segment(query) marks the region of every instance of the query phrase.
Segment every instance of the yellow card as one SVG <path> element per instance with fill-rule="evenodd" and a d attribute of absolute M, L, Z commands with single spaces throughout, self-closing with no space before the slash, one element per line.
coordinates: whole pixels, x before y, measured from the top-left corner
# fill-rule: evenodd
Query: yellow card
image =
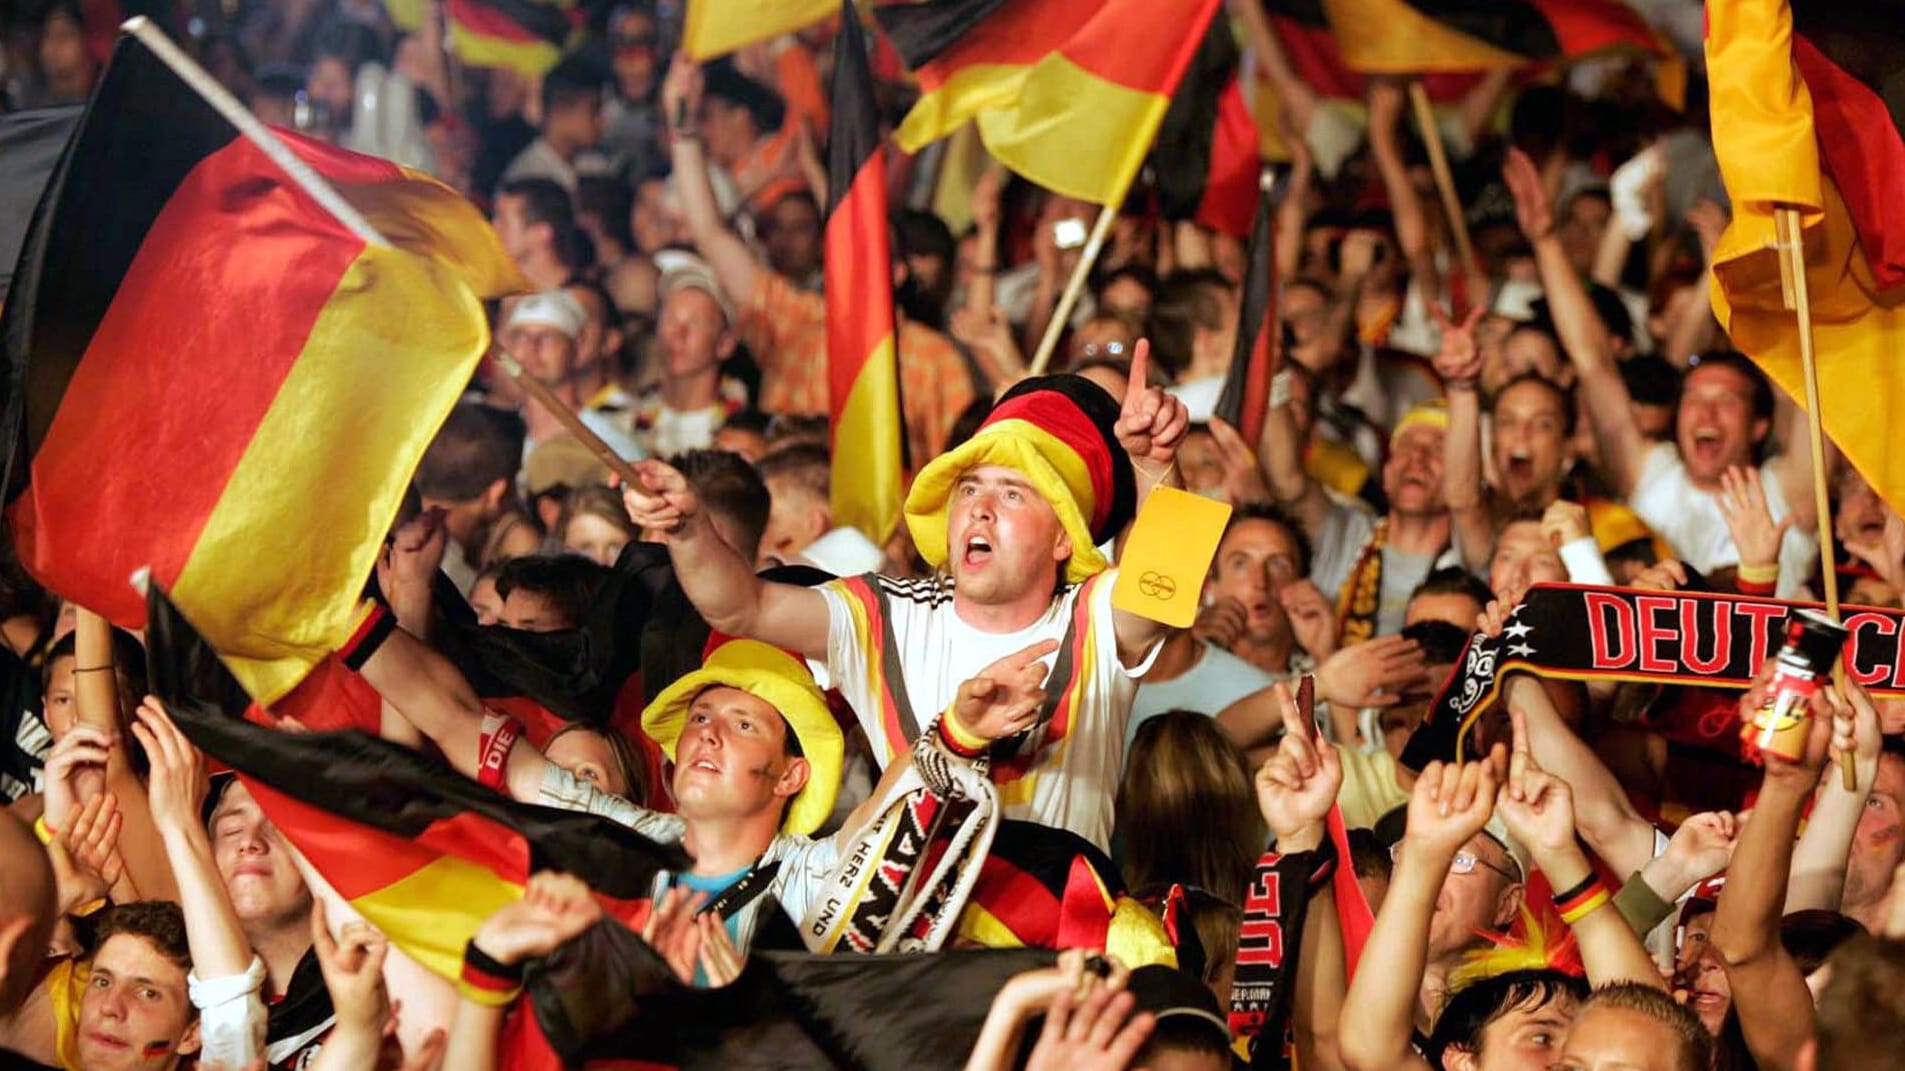
<path fill-rule="evenodd" d="M 1118 563 L 1119 574 L 1111 597 L 1114 607 L 1178 629 L 1191 626 L 1198 611 L 1203 585 L 1232 509 L 1228 504 L 1163 485 L 1152 490 L 1138 514 Z"/>

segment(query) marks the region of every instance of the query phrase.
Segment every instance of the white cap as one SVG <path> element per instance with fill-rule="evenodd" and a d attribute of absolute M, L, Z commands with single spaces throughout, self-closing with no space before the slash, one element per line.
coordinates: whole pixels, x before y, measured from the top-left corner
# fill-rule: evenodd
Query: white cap
<path fill-rule="evenodd" d="M 682 289 L 697 289 L 706 293 L 716 302 L 728 324 L 734 325 L 737 310 L 722 288 L 711 266 L 705 261 L 693 254 L 678 250 L 662 250 L 655 253 L 654 260 L 661 273 L 659 284 L 659 296 L 662 301 Z"/>
<path fill-rule="evenodd" d="M 579 302 L 565 290 L 552 290 L 529 295 L 518 300 L 505 327 L 512 329 L 525 326 L 544 326 L 553 327 L 572 339 L 578 338 L 588 320 L 588 314 Z"/>

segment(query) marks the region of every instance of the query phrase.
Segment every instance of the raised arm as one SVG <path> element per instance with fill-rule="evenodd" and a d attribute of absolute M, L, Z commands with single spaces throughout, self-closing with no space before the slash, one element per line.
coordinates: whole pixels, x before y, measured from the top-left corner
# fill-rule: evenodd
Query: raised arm
<path fill-rule="evenodd" d="M 1664 984 L 1636 933 L 1615 910 L 1608 909 L 1612 892 L 1603 886 L 1577 841 L 1570 788 L 1566 782 L 1541 768 L 1531 753 L 1524 715 L 1511 711 L 1514 736 L 1509 775 L 1496 808 L 1510 834 L 1526 847 L 1555 891 L 1557 905 L 1576 938 L 1589 981 L 1597 986 L 1624 980 L 1664 988 Z"/>
<path fill-rule="evenodd" d="M 1489 759 L 1456 766 L 1431 761 L 1420 775 L 1409 800 L 1406 828 L 1387 892 L 1363 951 L 1361 967 L 1351 980 L 1340 1023 L 1339 1044 L 1344 1066 L 1352 1071 L 1386 1071 L 1429 1067 L 1411 1043 L 1427 962 L 1430 928 L 1437 898 L 1458 850 L 1484 827 L 1494 807 L 1502 749 Z"/>
<path fill-rule="evenodd" d="M 689 482 L 679 471 L 659 460 L 636 462 L 641 487 L 624 488 L 624 503 L 634 523 L 667 544 L 678 581 L 713 630 L 730 635 L 757 639 L 820 661 L 828 655 L 829 615 L 824 596 L 814 589 L 765 581 L 754 573 L 752 565 L 721 537 Z"/>
<path fill-rule="evenodd" d="M 122 853 L 130 878 L 148 899 L 176 899 L 178 891 L 150 813 L 146 789 L 132 765 L 127 747 L 113 747 L 108 754 L 103 775 L 77 786 L 81 796 L 88 797 L 103 788 L 111 790 L 118 799 L 123 824 Z M 117 742 L 125 738 L 111 625 L 104 617 L 84 608 L 77 608 L 75 627 L 75 704 L 77 724 L 94 728 Z M 48 822 L 57 828 L 61 817 L 48 813 Z M 83 804 L 86 799 L 76 797 L 74 802 Z"/>
<path fill-rule="evenodd" d="M 1647 444 L 1631 412 L 1628 393 L 1613 363 L 1610 340 L 1593 307 L 1586 289 L 1570 263 L 1556 233 L 1552 202 L 1533 161 L 1519 149 L 1511 149 L 1503 169 L 1503 178 L 1515 200 L 1518 222 L 1535 252 L 1537 268 L 1560 341 L 1576 369 L 1608 473 L 1621 495 L 1631 494 L 1641 471 Z"/>
<path fill-rule="evenodd" d="M 524 964 L 531 959 L 546 956 L 590 927 L 601 917 L 601 908 L 582 882 L 568 875 L 544 872 L 533 875 L 522 899 L 498 910 L 479 927 L 467 950 L 463 975 L 479 977 L 491 982 L 495 998 L 475 999 L 476 988 L 466 984 L 441 1066 L 456 1071 L 498 1071 L 498 1039 L 506 1014 L 516 994 L 506 988 L 513 982 L 519 993 Z"/>
<path fill-rule="evenodd" d="M 1301 440 L 1294 411 L 1289 403 L 1290 381 L 1297 373 L 1286 368 L 1277 374 L 1277 382 L 1273 383 L 1271 402 L 1261 430 L 1258 454 L 1276 503 L 1297 519 L 1311 540 L 1317 539 L 1329 516 L 1330 503 L 1321 485 L 1306 472 L 1303 461 L 1305 443 Z"/>
<path fill-rule="evenodd" d="M 1407 80 L 1390 76 L 1370 76 L 1368 93 L 1370 149 L 1389 199 L 1400 250 L 1414 280 L 1426 300 L 1434 302 L 1440 293 L 1440 274 L 1433 255 L 1427 210 L 1409 175 L 1401 145 L 1399 129 L 1407 92 Z M 1458 222 L 1451 220 L 1448 225 L 1453 228 Z"/>
<path fill-rule="evenodd" d="M 1784 909 L 1788 913 L 1809 909 L 1840 910 L 1848 863 L 1858 825 L 1876 780 L 1882 744 L 1881 730 L 1877 712 L 1867 692 L 1854 681 L 1845 682 L 1846 698 L 1853 715 L 1853 749 L 1856 786 L 1848 790 L 1839 776 L 1826 776 L 1792 856 Z"/>
<path fill-rule="evenodd" d="M 1647 866 L 1654 856 L 1654 828 L 1639 815 L 1616 778 L 1585 743 L 1565 724 L 1539 679 L 1518 674 L 1510 678 L 1504 690 L 1504 701 L 1525 717 L 1532 754 L 1543 768 L 1563 780 L 1571 787 L 1572 805 L 1578 830 L 1591 849 L 1618 874 L 1630 874 Z"/>
<path fill-rule="evenodd" d="M 1473 332 L 1487 305 L 1478 302 L 1461 324 L 1453 324 L 1436 305 L 1430 308 L 1441 329 L 1441 345 L 1433 363 L 1447 391 L 1449 424 L 1444 440 L 1444 490 L 1455 528 L 1457 546 L 1461 548 L 1464 566 L 1475 572 L 1485 567 L 1493 540 L 1493 528 L 1483 476 L 1482 449 L 1482 409 L 1478 386 L 1482 360 Z"/>
<path fill-rule="evenodd" d="M 1137 485 L 1137 505 L 1141 511 L 1151 492 L 1160 485 L 1182 489 L 1182 479 L 1175 463 L 1175 453 L 1189 427 L 1188 411 L 1180 400 L 1148 382 L 1150 347 L 1148 340 L 1138 340 L 1128 372 L 1128 384 L 1114 432 L 1132 463 Z M 1165 628 L 1157 622 L 1123 611 L 1114 611 L 1114 626 L 1120 657 L 1128 666 L 1137 663 L 1163 635 Z"/>
<path fill-rule="evenodd" d="M 1792 763 L 1773 755 L 1764 756 L 1765 774 L 1753 814 L 1741 833 L 1729 869 L 1729 880 L 1720 897 L 1710 940 L 1725 969 L 1749 1050 L 1760 1067 L 1773 1071 L 1790 1071 L 1803 1044 L 1812 1037 L 1812 1016 L 1796 1013 L 1813 1005 L 1803 976 L 1780 942 L 1780 925 L 1798 825 L 1831 749 L 1848 750 L 1853 746 L 1850 719 L 1835 719 L 1829 690 L 1822 689 L 1811 701 L 1812 726 L 1801 760 Z M 1772 662 L 1742 701 L 1742 712 L 1749 719 L 1764 699 Z"/>
<path fill-rule="evenodd" d="M 683 53 L 677 53 L 662 86 L 663 111 L 671 137 L 672 179 L 688 232 L 701 256 L 712 266 L 724 291 L 737 303 L 748 301 L 763 269 L 752 251 L 723 221 L 709 179 L 709 163 L 696 118 L 702 95 L 703 77 L 700 68 Z"/>

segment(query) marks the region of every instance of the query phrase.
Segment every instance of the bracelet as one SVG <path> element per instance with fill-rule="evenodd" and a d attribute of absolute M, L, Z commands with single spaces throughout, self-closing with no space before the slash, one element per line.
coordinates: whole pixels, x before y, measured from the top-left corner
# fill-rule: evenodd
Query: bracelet
<path fill-rule="evenodd" d="M 1746 583 L 1764 585 L 1774 584 L 1779 578 L 1780 566 L 1776 562 L 1769 565 L 1750 565 L 1742 563 L 1738 566 L 1736 575 L 1739 580 Z"/>
<path fill-rule="evenodd" d="M 42 845 L 50 845 L 57 836 L 57 832 L 48 823 L 44 813 L 34 821 L 33 831 Z"/>
<path fill-rule="evenodd" d="M 512 1003 L 521 992 L 525 971 L 521 964 L 510 965 L 501 963 L 483 951 L 472 938 L 466 943 L 459 987 L 463 994 L 476 1003 L 492 1007 L 501 1007 Z"/>
<path fill-rule="evenodd" d="M 1571 926 L 1610 902 L 1612 896 L 1597 876 L 1592 876 L 1584 890 L 1571 897 L 1556 896 L 1555 903 L 1564 923 Z"/>
<path fill-rule="evenodd" d="M 83 667 L 77 667 L 72 671 L 76 674 L 100 672 L 110 672 L 114 671 L 116 667 L 110 664 L 101 666 Z"/>
<path fill-rule="evenodd" d="M 986 752 L 991 742 L 970 732 L 960 725 L 949 708 L 940 718 L 937 725 L 937 734 L 941 742 L 951 751 L 963 758 L 973 758 Z"/>
<path fill-rule="evenodd" d="M 1555 891 L 1552 895 L 1552 900 L 1558 907 L 1565 902 L 1573 900 L 1591 889 L 1598 880 L 1598 876 L 1590 870 L 1590 873 L 1575 885 L 1564 891 Z"/>
<path fill-rule="evenodd" d="M 1452 392 L 1474 393 L 1478 388 L 1478 380 L 1473 378 L 1449 379 L 1444 382 L 1445 390 Z"/>

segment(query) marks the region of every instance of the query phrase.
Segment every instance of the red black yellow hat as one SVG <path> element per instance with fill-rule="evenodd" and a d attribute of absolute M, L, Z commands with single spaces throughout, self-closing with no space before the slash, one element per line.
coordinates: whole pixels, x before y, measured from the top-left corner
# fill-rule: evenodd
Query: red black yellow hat
<path fill-rule="evenodd" d="M 1080 376 L 1065 374 L 1025 379 L 1006 393 L 971 439 L 932 460 L 918 473 L 905 501 L 905 517 L 919 553 L 932 567 L 942 567 L 949 558 L 947 506 L 960 477 L 975 467 L 994 465 L 1019 471 L 1054 508 L 1073 546 L 1066 570 L 1067 582 L 1079 583 L 1111 564 L 1097 548 L 1117 535 L 1134 516 L 1136 499 L 1134 469 L 1114 433 L 1120 410 L 1116 401 L 1102 387 Z"/>

